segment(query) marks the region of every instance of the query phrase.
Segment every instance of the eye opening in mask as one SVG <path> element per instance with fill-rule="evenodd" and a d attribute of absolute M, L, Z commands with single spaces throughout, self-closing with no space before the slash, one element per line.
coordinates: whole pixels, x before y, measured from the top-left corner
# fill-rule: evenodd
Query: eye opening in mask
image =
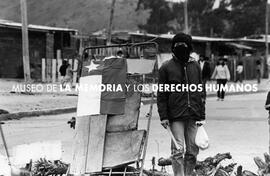
<path fill-rule="evenodd" d="M 180 46 L 188 48 L 188 45 L 186 43 L 182 42 L 178 42 L 174 44 L 174 48 L 175 48 Z"/>

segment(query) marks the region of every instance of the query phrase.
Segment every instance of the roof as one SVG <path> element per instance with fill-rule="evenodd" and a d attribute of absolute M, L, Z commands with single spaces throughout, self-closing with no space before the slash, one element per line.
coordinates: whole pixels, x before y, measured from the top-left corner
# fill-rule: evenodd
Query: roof
<path fill-rule="evenodd" d="M 229 45 L 239 49 L 251 50 L 255 50 L 256 49 L 250 46 L 236 43 L 229 42 L 231 43 L 227 43 L 226 45 Z"/>
<path fill-rule="evenodd" d="M 252 39 L 246 38 L 242 38 L 237 41 L 248 42 L 252 42 L 261 43 L 265 43 L 265 39 Z M 270 40 L 268 40 L 268 43 L 270 43 Z"/>
<path fill-rule="evenodd" d="M 192 36 L 192 40 L 194 41 L 201 42 L 235 42 L 248 42 L 261 43 L 265 43 L 265 39 L 264 38 L 260 39 L 256 39 L 242 38 L 224 38 L 214 37 L 196 36 Z M 145 33 L 133 32 L 129 32 L 130 35 L 137 36 L 143 36 L 157 38 L 172 39 L 175 34 L 162 34 L 158 35 Z M 270 39 L 269 38 L 268 43 L 270 43 Z M 237 47 L 243 47 L 241 46 L 234 46 Z M 247 47 L 246 49 L 248 49 Z"/>
<path fill-rule="evenodd" d="M 203 42 L 210 41 L 217 41 L 215 42 L 222 41 L 227 42 L 231 41 L 235 41 L 235 39 L 223 38 L 210 37 L 198 36 L 192 36 L 192 40 L 195 41 Z M 175 34 L 162 34 L 158 35 L 145 33 L 131 32 L 128 33 L 131 35 L 138 36 L 142 36 L 153 37 L 158 38 L 171 39 L 173 38 Z"/>
<path fill-rule="evenodd" d="M 215 37 L 197 36 L 192 36 L 193 41 L 198 42 L 244 42 L 261 43 L 265 43 L 265 39 L 263 38 L 259 39 L 241 38 L 227 38 Z M 171 40 L 173 38 L 175 34 L 167 33 L 169 34 L 162 34 L 156 35 L 158 34 L 145 33 L 137 31 L 130 31 L 124 30 L 122 31 L 113 31 L 113 35 L 116 36 L 116 35 L 121 33 L 121 34 L 125 33 L 131 36 L 137 36 L 155 38 L 153 39 L 158 38 Z M 93 35 L 105 37 L 103 38 L 106 39 L 106 34 L 104 29 L 93 33 Z M 251 48 L 246 48 L 246 46 L 242 46 L 238 45 L 237 46 L 233 44 L 235 48 L 236 47 L 244 49 L 253 49 Z M 270 39 L 269 38 L 268 43 L 270 43 Z M 247 47 L 249 47 L 248 45 Z"/>
<path fill-rule="evenodd" d="M 39 25 L 35 25 L 29 24 L 28 27 L 29 30 L 36 31 L 60 31 L 73 32 L 77 32 L 77 30 L 76 29 L 64 28 L 58 27 L 54 27 Z M 20 23 L 7 20 L 0 19 L 0 27 L 4 27 L 17 28 L 21 28 L 22 26 L 22 24 Z"/>

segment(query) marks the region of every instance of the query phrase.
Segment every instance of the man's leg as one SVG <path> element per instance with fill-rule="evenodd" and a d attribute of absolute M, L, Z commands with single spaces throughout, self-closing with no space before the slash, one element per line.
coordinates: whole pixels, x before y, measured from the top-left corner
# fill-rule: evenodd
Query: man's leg
<path fill-rule="evenodd" d="M 217 79 L 217 83 L 218 89 L 217 94 L 217 98 L 220 98 L 221 96 L 221 91 L 220 93 L 221 87 L 221 83 L 220 79 Z"/>
<path fill-rule="evenodd" d="M 203 92 L 205 99 L 207 95 L 205 87 L 206 87 L 207 79 L 203 79 L 202 82 L 203 88 Z"/>
<path fill-rule="evenodd" d="M 225 97 L 225 89 L 222 89 L 221 95 L 221 99 L 224 99 Z M 225 87 L 225 86 L 227 82 L 227 80 L 225 79 L 223 79 L 221 84 Z"/>
<path fill-rule="evenodd" d="M 177 150 L 173 142 L 171 142 L 172 160 L 172 166 L 174 174 L 174 176 L 184 176 L 184 161 L 183 157 L 184 153 L 184 139 L 185 141 L 184 134 L 184 122 L 180 121 L 175 121 L 177 122 L 171 122 L 170 125 L 171 130 L 177 142 L 180 147 L 180 150 Z"/>
<path fill-rule="evenodd" d="M 193 175 L 196 164 L 197 158 L 198 152 L 199 154 L 199 149 L 197 145 L 195 143 L 195 139 L 197 131 L 197 126 L 195 121 L 193 120 L 187 120 L 185 126 L 185 137 L 186 147 L 186 151 L 184 159 L 185 175 L 185 176 L 189 176 Z"/>
<path fill-rule="evenodd" d="M 260 84 L 260 79 L 261 75 L 259 70 L 257 70 L 257 83 Z"/>

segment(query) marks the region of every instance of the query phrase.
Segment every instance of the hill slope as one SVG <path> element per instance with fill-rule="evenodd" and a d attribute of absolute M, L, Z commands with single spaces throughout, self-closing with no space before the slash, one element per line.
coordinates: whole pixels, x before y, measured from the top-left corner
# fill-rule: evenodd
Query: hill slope
<path fill-rule="evenodd" d="M 109 18 L 110 10 L 111 0 L 27 0 L 28 12 L 28 22 L 32 24 L 46 25 L 53 26 L 65 27 L 69 27 L 77 29 L 84 34 L 93 32 L 107 27 Z M 117 0 L 116 5 L 114 23 L 114 29 L 120 29 L 137 30 L 138 24 L 144 24 L 149 16 L 149 12 L 145 11 L 135 12 L 137 5 L 138 0 Z M 19 0 L 0 0 L 0 18 L 20 22 L 20 7 Z"/>

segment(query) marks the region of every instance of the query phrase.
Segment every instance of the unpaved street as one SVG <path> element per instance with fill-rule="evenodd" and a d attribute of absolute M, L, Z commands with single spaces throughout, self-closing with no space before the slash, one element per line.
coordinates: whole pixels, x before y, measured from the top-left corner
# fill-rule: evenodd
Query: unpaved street
<path fill-rule="evenodd" d="M 262 156 L 264 152 L 268 152 L 268 135 L 267 112 L 263 109 L 266 93 L 259 93 L 257 94 L 228 96 L 224 102 L 216 101 L 216 98 L 208 98 L 207 103 L 207 120 L 206 129 L 209 135 L 211 144 L 209 149 L 201 152 L 198 159 L 202 159 L 210 155 L 214 155 L 220 152 L 231 152 L 235 162 L 241 163 L 245 169 L 256 171 L 256 167 L 253 161 L 253 157 L 258 156 Z M 20 120 L 7 121 L 3 126 L 10 152 L 12 153 L 11 149 L 18 145 L 39 142 L 45 142 L 60 141 L 62 145 L 62 159 L 68 163 L 71 159 L 71 146 L 73 138 L 74 130 L 70 129 L 66 122 L 76 113 L 72 114 L 67 114 L 48 116 L 44 116 L 28 118 L 24 118 Z M 157 157 L 166 157 L 170 155 L 170 140 L 165 130 L 160 126 L 156 106 L 154 106 L 153 113 L 153 119 L 151 124 L 151 128 L 147 155 L 146 168 L 150 168 L 151 164 L 151 159 L 153 156 Z M 149 104 L 141 107 L 141 112 L 139 124 L 139 128 L 145 128 L 147 120 L 144 116 L 147 112 L 149 108 Z M 1 154 L 4 155 L 3 145 L 0 145 Z"/>

